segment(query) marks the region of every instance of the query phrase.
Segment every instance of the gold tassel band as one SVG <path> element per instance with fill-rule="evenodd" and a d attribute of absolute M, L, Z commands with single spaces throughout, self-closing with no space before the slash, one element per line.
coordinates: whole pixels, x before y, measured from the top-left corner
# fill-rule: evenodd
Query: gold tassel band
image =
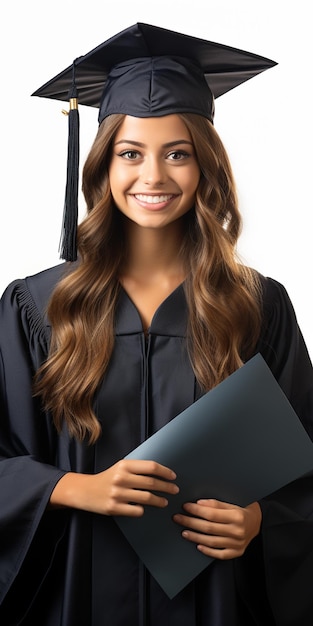
<path fill-rule="evenodd" d="M 77 109 L 78 109 L 78 99 L 76 98 L 71 98 L 70 101 L 70 110 Z"/>
<path fill-rule="evenodd" d="M 69 107 L 70 111 L 73 110 L 78 110 L 78 99 L 76 98 L 71 98 L 69 101 Z M 62 109 L 62 113 L 65 115 L 69 115 L 69 111 Z"/>

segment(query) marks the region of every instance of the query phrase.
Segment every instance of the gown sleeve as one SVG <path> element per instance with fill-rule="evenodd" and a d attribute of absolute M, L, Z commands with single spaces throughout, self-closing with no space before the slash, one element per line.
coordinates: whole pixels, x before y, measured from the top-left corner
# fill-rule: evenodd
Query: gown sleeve
<path fill-rule="evenodd" d="M 265 579 L 265 583 L 276 626 L 307 626 L 313 621 L 313 601 L 312 584 L 313 562 L 313 474 L 309 474 L 270 495 L 260 502 L 262 513 L 262 531 L 258 540 L 262 546 Z M 292 304 L 284 287 L 272 279 L 266 279 L 264 296 L 264 323 L 258 348 L 268 364 L 309 435 L 313 440 L 313 373 L 311 361 L 302 335 L 300 331 Z M 253 545 L 238 563 L 238 568 L 244 581 L 244 589 L 250 591 L 245 595 L 253 598 L 252 585 L 258 586 L 258 571 L 251 575 L 251 555 L 257 546 Z"/>
<path fill-rule="evenodd" d="M 28 288 L 27 280 L 13 282 L 3 294 L 0 305 L 0 393 L 0 529 L 1 543 L 0 558 L 0 605 L 28 557 L 33 556 L 29 560 L 38 565 L 37 573 L 33 571 L 34 589 L 47 568 L 55 547 L 57 538 L 64 530 L 64 523 L 55 511 L 46 511 L 48 501 L 55 485 L 65 472 L 57 467 L 55 463 L 56 438 L 49 416 L 41 411 L 39 403 L 32 393 L 32 375 L 45 357 L 47 349 L 47 335 L 45 325 Z M 37 539 L 44 524 L 44 516 L 56 514 L 55 535 L 42 537 L 40 546 Z"/>

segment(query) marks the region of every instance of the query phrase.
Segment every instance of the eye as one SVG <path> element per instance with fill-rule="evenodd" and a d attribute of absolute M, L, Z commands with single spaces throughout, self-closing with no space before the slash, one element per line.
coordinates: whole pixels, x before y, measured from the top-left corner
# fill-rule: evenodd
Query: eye
<path fill-rule="evenodd" d="M 140 153 L 138 151 L 134 150 L 126 150 L 117 155 L 125 159 L 130 160 L 135 160 L 139 158 L 140 157 Z"/>
<path fill-rule="evenodd" d="M 170 152 L 167 156 L 168 159 L 175 161 L 181 161 L 190 157 L 190 154 L 187 152 L 183 150 L 177 150 Z"/>

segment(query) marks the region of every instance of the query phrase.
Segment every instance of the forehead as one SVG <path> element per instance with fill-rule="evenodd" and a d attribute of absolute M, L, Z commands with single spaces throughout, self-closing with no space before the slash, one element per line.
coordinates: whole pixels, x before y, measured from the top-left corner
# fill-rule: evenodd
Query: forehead
<path fill-rule="evenodd" d="M 144 118 L 129 116 L 125 116 L 123 121 L 116 134 L 115 141 L 120 141 L 124 139 L 138 141 L 146 143 L 149 140 L 159 141 L 161 143 L 180 140 L 191 141 L 191 136 L 183 120 L 176 114 L 173 114 L 165 116 L 159 117 Z"/>

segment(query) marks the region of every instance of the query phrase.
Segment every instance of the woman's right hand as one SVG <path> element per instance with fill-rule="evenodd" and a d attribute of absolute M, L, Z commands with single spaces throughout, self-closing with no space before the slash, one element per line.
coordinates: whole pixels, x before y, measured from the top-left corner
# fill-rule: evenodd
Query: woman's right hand
<path fill-rule="evenodd" d="M 145 505 L 163 508 L 167 506 L 167 498 L 162 494 L 176 494 L 179 490 L 178 486 L 172 482 L 176 477 L 175 473 L 168 468 L 154 461 L 142 460 L 124 459 L 119 461 L 108 469 L 94 475 L 69 472 L 60 479 L 51 495 L 49 508 L 70 507 L 105 515 L 117 515 L 139 517 L 143 515 Z"/>

